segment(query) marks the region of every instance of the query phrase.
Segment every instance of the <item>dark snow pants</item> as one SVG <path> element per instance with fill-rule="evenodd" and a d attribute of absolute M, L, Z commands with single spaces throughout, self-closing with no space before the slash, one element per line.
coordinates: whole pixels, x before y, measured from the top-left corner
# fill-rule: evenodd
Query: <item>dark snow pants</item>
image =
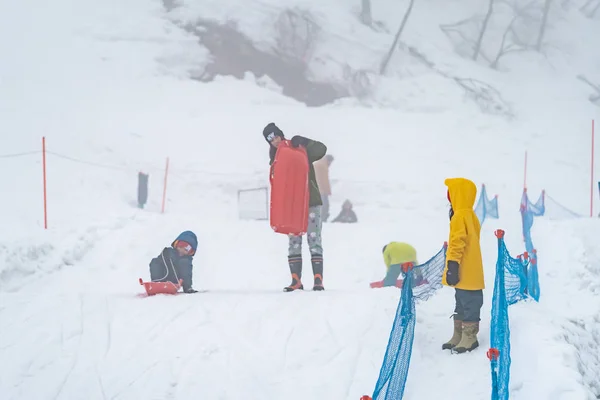
<path fill-rule="evenodd" d="M 395 286 L 399 277 L 400 277 L 402 269 L 402 264 L 394 264 L 389 267 L 383 281 L 383 286 L 386 287 L 391 286 Z M 412 270 L 413 278 L 412 284 L 413 288 L 421 284 L 424 278 L 422 274 L 421 268 L 417 268 Z"/>
<path fill-rule="evenodd" d="M 321 234 L 322 227 L 321 212 L 321 206 L 314 206 L 309 208 L 307 234 L 307 240 L 311 255 L 322 255 L 323 253 Z M 302 236 L 289 236 L 289 243 L 288 256 L 301 256 L 302 252 Z"/>
<path fill-rule="evenodd" d="M 480 313 L 483 302 L 483 290 L 471 290 L 455 289 L 455 299 L 456 303 L 454 312 L 456 320 L 461 320 L 465 322 L 480 322 Z"/>

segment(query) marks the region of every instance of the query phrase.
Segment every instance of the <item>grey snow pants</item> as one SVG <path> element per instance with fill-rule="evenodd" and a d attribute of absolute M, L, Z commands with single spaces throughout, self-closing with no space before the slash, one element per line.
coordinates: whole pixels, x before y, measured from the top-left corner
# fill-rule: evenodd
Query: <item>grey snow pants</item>
<path fill-rule="evenodd" d="M 483 304 L 483 290 L 469 290 L 455 289 L 455 298 L 456 304 L 454 313 L 455 313 L 454 319 L 466 322 L 480 322 L 480 311 Z"/>
<path fill-rule="evenodd" d="M 321 205 L 315 206 L 309 208 L 307 234 L 307 240 L 311 256 L 323 254 L 321 232 L 322 228 L 321 211 Z M 302 252 L 302 236 L 289 236 L 289 243 L 288 256 L 301 256 Z"/>

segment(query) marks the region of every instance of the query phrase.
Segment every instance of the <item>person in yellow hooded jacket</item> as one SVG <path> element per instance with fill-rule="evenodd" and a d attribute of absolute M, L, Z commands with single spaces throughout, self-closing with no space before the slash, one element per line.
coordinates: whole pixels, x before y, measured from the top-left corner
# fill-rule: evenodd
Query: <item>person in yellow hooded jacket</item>
<path fill-rule="evenodd" d="M 455 288 L 454 332 L 452 338 L 442 345 L 442 349 L 450 349 L 454 352 L 459 353 L 471 351 L 479 346 L 477 335 L 479 331 L 480 312 L 483 304 L 484 275 L 480 244 L 480 223 L 473 209 L 476 197 L 477 187 L 472 181 L 464 178 L 450 178 L 444 181 L 447 188 L 447 196 L 450 203 L 450 230 L 446 258 L 446 264 L 442 278 L 442 284 Z"/>
<path fill-rule="evenodd" d="M 384 262 L 386 266 L 386 275 L 382 281 L 371 282 L 370 287 L 375 288 L 393 286 L 401 287 L 402 281 L 398 281 L 398 277 L 400 276 L 402 265 L 406 263 L 413 263 L 413 265 L 418 265 L 416 249 L 408 243 L 400 242 L 390 242 L 384 246 L 382 250 L 383 254 Z M 420 269 L 414 269 L 413 272 L 414 276 L 413 283 L 416 286 L 423 283 L 423 277 Z"/>

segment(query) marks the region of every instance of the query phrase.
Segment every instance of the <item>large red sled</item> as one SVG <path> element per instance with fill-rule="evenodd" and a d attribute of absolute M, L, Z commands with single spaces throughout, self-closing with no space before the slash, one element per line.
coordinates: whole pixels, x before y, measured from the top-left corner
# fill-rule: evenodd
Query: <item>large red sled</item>
<path fill-rule="evenodd" d="M 139 278 L 140 285 L 144 286 L 148 296 L 152 296 L 158 294 L 176 294 L 182 286 L 183 282 L 180 278 L 179 284 L 175 284 L 171 282 L 144 282 L 142 278 Z"/>
<path fill-rule="evenodd" d="M 301 147 L 293 148 L 290 141 L 284 140 L 278 146 L 274 161 L 271 167 L 270 180 L 271 185 L 270 208 L 270 224 L 273 230 L 278 233 L 294 235 L 301 235 L 306 233 L 308 224 L 309 192 L 308 182 L 309 167 L 308 158 L 305 149 Z"/>

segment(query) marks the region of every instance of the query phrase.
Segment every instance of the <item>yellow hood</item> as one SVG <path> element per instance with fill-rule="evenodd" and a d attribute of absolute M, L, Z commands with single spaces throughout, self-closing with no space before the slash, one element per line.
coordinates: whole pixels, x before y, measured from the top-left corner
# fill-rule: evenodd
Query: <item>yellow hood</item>
<path fill-rule="evenodd" d="M 444 183 L 448 188 L 452 208 L 456 211 L 464 209 L 468 209 L 472 210 L 474 206 L 477 192 L 477 187 L 472 181 L 464 178 L 447 178 Z"/>

